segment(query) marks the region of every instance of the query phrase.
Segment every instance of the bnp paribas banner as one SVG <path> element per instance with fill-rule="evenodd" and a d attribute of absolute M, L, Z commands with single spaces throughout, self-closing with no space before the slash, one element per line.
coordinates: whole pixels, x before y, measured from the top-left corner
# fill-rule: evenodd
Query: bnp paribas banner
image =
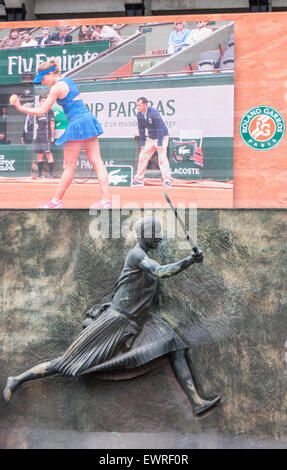
<path fill-rule="evenodd" d="M 132 137 L 138 134 L 137 107 L 137 101 L 144 92 L 149 105 L 158 111 L 168 129 L 170 137 L 179 137 L 183 130 L 193 132 L 202 131 L 202 137 L 233 138 L 233 129 L 234 87 L 230 79 L 226 78 L 222 86 L 215 79 L 213 85 L 205 86 L 203 82 L 200 86 L 180 87 L 180 80 L 177 88 L 172 87 L 170 82 L 166 81 L 166 88 L 158 88 L 130 90 L 99 91 L 99 86 L 93 87 L 95 91 L 81 93 L 84 101 L 99 120 L 104 130 L 103 137 L 123 138 Z"/>

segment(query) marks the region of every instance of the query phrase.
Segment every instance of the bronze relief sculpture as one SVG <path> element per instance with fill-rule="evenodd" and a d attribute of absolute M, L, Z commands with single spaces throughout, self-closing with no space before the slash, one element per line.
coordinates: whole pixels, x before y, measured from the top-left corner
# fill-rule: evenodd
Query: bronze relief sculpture
<path fill-rule="evenodd" d="M 42 363 L 15 377 L 9 377 L 4 392 L 4 401 L 9 402 L 14 392 L 22 383 L 51 375 L 60 374 L 71 376 L 79 376 L 101 372 L 131 370 L 148 363 L 159 357 L 168 356 L 177 379 L 192 404 L 195 415 L 201 415 L 221 401 L 219 396 L 209 400 L 202 398 L 198 392 L 194 380 L 191 365 L 186 354 L 188 346 L 162 318 L 150 312 L 150 307 L 155 294 L 158 280 L 174 276 L 195 263 L 203 262 L 203 253 L 197 252 L 177 262 L 165 265 L 161 265 L 148 256 L 149 249 L 156 249 L 161 240 L 161 224 L 153 217 L 144 217 L 138 222 L 136 229 L 138 242 L 135 247 L 128 252 L 122 271 L 113 290 L 111 303 L 90 309 L 87 318 L 84 323 L 84 329 L 73 342 L 63 355 L 47 362 Z"/>

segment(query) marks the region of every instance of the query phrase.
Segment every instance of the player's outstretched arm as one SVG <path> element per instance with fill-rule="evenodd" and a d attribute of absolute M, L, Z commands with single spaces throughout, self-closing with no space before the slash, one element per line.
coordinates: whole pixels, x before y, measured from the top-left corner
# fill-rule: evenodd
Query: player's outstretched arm
<path fill-rule="evenodd" d="M 57 98 L 61 97 L 61 93 L 65 93 L 65 89 L 63 87 L 64 83 L 58 83 L 51 87 L 49 94 L 47 98 L 42 105 L 35 107 L 29 107 L 21 104 L 18 96 L 13 94 L 13 101 L 10 97 L 10 103 L 15 106 L 16 109 L 21 112 L 35 116 L 40 116 L 46 113 L 52 107 L 55 102 Z"/>

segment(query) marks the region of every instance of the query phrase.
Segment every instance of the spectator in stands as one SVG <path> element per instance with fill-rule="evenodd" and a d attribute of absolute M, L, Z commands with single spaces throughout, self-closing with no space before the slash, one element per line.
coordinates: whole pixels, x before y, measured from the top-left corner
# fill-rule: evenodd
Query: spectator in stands
<path fill-rule="evenodd" d="M 66 26 L 63 26 L 58 28 L 58 32 L 53 34 L 51 38 L 52 43 L 55 44 L 63 44 L 70 43 L 74 40 L 73 39 L 71 34 L 69 34 L 70 28 Z"/>
<path fill-rule="evenodd" d="M 90 41 L 92 38 L 93 31 L 91 30 L 91 26 L 87 25 L 82 25 L 80 28 L 79 35 L 78 37 L 79 41 Z"/>
<path fill-rule="evenodd" d="M 110 40 L 112 41 L 112 45 L 117 45 L 123 41 L 123 38 L 111 27 L 107 25 L 95 25 L 95 29 L 92 35 L 92 39 L 97 40 Z"/>
<path fill-rule="evenodd" d="M 197 21 L 197 28 L 190 31 L 190 33 L 186 40 L 187 45 L 191 45 L 207 37 L 211 34 L 212 34 L 212 30 L 206 26 L 209 24 L 205 21 Z"/>
<path fill-rule="evenodd" d="M 38 45 L 37 41 L 33 39 L 32 40 L 31 32 L 29 31 L 25 31 L 23 34 L 23 41 L 21 43 L 21 47 L 34 47 Z"/>
<path fill-rule="evenodd" d="M 50 35 L 51 30 L 50 27 L 42 27 L 42 37 L 41 35 L 38 39 L 38 45 L 43 46 L 51 44 L 52 38 L 51 33 Z"/>
<path fill-rule="evenodd" d="M 185 28 L 186 24 L 185 22 L 181 21 L 177 21 L 175 24 L 175 30 L 171 33 L 169 37 L 168 44 L 167 52 L 168 54 L 172 54 L 180 51 L 183 47 L 187 45 L 186 40 L 190 33 L 190 30 L 189 30 Z"/>
<path fill-rule="evenodd" d="M 1 49 L 7 49 L 18 48 L 21 46 L 22 38 L 21 38 L 19 29 L 15 28 L 13 29 L 11 29 L 9 36 L 2 41 L 1 45 Z"/>
<path fill-rule="evenodd" d="M 5 145 L 7 142 L 7 107 L 2 107 L 0 118 L 0 145 Z"/>

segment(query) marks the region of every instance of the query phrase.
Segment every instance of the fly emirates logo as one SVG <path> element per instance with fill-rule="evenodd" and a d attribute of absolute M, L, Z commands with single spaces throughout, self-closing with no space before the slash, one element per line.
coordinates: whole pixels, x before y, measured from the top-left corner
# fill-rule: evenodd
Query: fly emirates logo
<path fill-rule="evenodd" d="M 35 57 L 28 57 L 26 58 L 20 55 L 14 55 L 8 57 L 8 75 L 12 75 L 17 74 L 21 75 L 23 73 L 32 72 L 38 69 L 39 65 L 43 62 L 47 61 L 49 57 L 43 53 L 35 54 Z M 64 72 L 69 71 L 79 66 L 97 56 L 99 54 L 96 52 L 92 53 L 87 51 L 83 54 L 67 54 L 67 50 L 64 49 L 61 56 L 57 56 L 57 57 L 61 71 Z"/>

